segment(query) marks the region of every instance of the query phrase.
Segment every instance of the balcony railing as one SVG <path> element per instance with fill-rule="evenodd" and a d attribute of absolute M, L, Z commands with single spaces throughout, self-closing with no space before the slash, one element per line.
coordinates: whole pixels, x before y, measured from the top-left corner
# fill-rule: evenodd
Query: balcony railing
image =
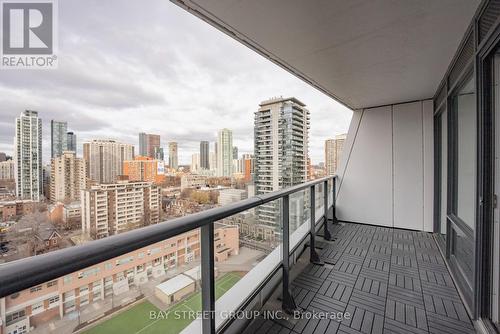
<path fill-rule="evenodd" d="M 285 312 L 292 312 L 296 307 L 290 289 L 290 255 L 309 237 L 310 260 L 314 263 L 322 263 L 315 249 L 315 241 L 316 231 L 323 225 L 325 239 L 330 240 L 331 236 L 327 223 L 330 206 L 333 212 L 333 220 L 335 220 L 335 202 L 336 176 L 329 176 L 285 189 L 250 198 L 221 207 L 211 209 L 179 218 L 90 242 L 85 244 L 11 262 L 0 265 L 0 298 L 1 298 L 101 263 L 147 246 L 199 228 L 201 232 L 201 279 L 202 311 L 203 317 L 201 321 L 202 333 L 216 333 L 214 263 L 215 259 L 214 240 L 214 225 L 217 221 L 276 200 L 281 200 L 282 232 L 282 251 L 275 249 L 263 262 L 267 261 L 267 272 L 258 273 L 269 278 L 282 269 L 282 307 Z M 310 223 L 308 229 L 304 229 L 305 224 L 290 234 L 290 197 L 302 191 L 309 191 Z M 236 311 L 241 310 L 251 298 L 255 296 L 264 285 L 254 283 L 240 300 L 236 301 Z M 323 212 L 318 211 L 316 185 L 323 185 Z M 217 323 L 219 329 L 228 323 Z M 322 217 L 316 217 L 316 213 L 322 213 Z M 330 182 L 331 190 L 327 189 Z"/>

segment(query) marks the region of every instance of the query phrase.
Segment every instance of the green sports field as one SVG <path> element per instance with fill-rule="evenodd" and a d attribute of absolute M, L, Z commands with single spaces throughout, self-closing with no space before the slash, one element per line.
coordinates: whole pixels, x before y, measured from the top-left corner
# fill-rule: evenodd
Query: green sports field
<path fill-rule="evenodd" d="M 174 319 L 173 317 L 166 319 L 158 318 L 160 319 L 150 320 L 150 310 L 158 313 L 159 309 L 149 302 L 144 301 L 100 324 L 99 324 L 85 332 L 85 334 L 145 334 L 177 334 L 194 320 L 188 318 L 180 319 Z M 201 311 L 201 293 L 198 292 L 182 302 L 173 306 L 168 310 L 170 314 L 176 314 L 175 311 L 185 312 L 192 311 Z M 233 286 L 241 277 L 235 273 L 227 273 L 216 280 L 216 297 L 217 299 Z"/>

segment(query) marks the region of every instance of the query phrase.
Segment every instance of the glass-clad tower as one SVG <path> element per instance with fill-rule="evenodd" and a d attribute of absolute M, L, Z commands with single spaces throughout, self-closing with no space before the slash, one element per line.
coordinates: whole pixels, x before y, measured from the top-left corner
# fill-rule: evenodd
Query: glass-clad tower
<path fill-rule="evenodd" d="M 63 152 L 67 150 L 67 122 L 63 122 L 51 120 L 51 159 L 62 155 Z"/>
<path fill-rule="evenodd" d="M 307 178 L 307 168 L 309 117 L 309 111 L 305 108 L 305 104 L 297 99 L 293 98 L 276 98 L 261 102 L 259 110 L 255 113 L 254 134 L 255 172 L 255 184 L 256 194 L 263 194 L 306 182 Z M 257 207 L 257 215 L 264 239 L 274 239 L 276 234 L 279 234 L 279 208 L 276 202 Z"/>

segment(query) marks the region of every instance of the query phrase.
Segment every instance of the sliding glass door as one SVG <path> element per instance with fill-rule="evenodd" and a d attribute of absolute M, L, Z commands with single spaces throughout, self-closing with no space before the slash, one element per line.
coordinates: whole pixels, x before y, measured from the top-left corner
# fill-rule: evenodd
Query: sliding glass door
<path fill-rule="evenodd" d="M 476 217 L 477 151 L 477 120 L 475 79 L 471 73 L 451 96 L 451 111 L 450 124 L 452 128 L 452 139 L 450 147 L 451 151 L 450 158 L 453 163 L 451 165 L 452 181 L 449 221 L 450 219 L 449 244 L 449 253 L 450 259 L 455 266 L 457 276 L 461 278 L 463 289 L 472 291 L 473 284 L 474 252 L 474 231 L 476 223 Z"/>
<path fill-rule="evenodd" d="M 448 96 L 447 101 L 435 115 L 435 141 L 436 159 L 435 166 L 436 184 L 435 231 L 440 245 L 449 263 L 450 267 L 465 298 L 466 305 L 472 310 L 473 297 L 475 254 L 474 232 L 476 224 L 477 196 L 477 107 L 476 88 L 472 68 L 463 75 L 462 80 L 455 86 Z"/>

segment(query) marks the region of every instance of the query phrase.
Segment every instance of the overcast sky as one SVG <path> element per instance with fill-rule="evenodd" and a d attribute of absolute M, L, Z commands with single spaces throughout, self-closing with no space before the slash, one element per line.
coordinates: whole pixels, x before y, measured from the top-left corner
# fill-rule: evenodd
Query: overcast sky
<path fill-rule="evenodd" d="M 233 141 L 241 153 L 253 153 L 253 115 L 261 101 L 274 96 L 295 96 L 306 104 L 311 113 L 310 152 L 314 165 L 324 160 L 323 151 L 324 140 L 347 131 L 352 112 L 346 108 L 199 19 L 166 0 L 142 1 L 113 1 L 65 0 L 59 2 L 59 66 L 57 70 L 0 70 L 0 150 L 12 155 L 15 117 L 24 109 L 37 110 L 43 121 L 44 163 L 48 162 L 50 151 L 50 119 L 68 121 L 68 128 L 77 134 L 79 153 L 84 141 L 99 138 L 112 138 L 138 146 L 138 132 L 159 133 L 165 152 L 168 140 L 179 142 L 179 163 L 191 163 L 191 153 L 199 152 L 199 140 L 208 140 L 212 143 L 216 138 L 217 130 L 225 127 L 233 130 Z"/>

